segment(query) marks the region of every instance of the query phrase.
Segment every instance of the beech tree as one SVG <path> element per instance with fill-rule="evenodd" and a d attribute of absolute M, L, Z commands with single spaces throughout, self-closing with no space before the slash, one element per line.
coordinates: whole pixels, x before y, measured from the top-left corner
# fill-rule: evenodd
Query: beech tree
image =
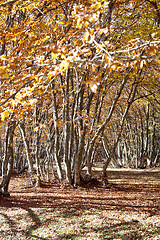
<path fill-rule="evenodd" d="M 108 134 L 105 130 L 113 120 L 119 106 L 123 103 L 124 109 L 115 141 L 103 169 L 103 175 L 105 179 L 105 171 L 115 152 L 121 138 L 125 122 L 130 108 L 135 99 L 143 96 L 159 103 L 158 77 L 159 57 L 159 45 L 160 5 L 158 1 L 123 1 L 119 0 L 101 1 L 45 1 L 41 0 L 33 1 L 12 0 L 0 3 L 1 21 L 0 28 L 1 37 L 0 62 L 1 84 L 0 99 L 1 123 L 5 122 L 10 125 L 18 126 L 23 141 L 25 152 L 33 182 L 34 174 L 33 165 L 36 161 L 36 182 L 39 187 L 43 162 L 40 156 L 45 154 L 48 167 L 55 163 L 58 177 L 61 181 L 65 177 L 69 183 L 76 186 L 81 184 L 81 172 L 84 166 L 87 166 L 88 180 L 92 175 L 92 164 L 96 145 L 102 136 Z M 3 188 L 6 177 L 10 173 L 8 168 L 2 176 L 1 188 Z M 8 163 L 3 152 L 2 169 Z M 30 128 L 30 139 L 25 132 L 25 128 Z M 34 159 L 31 156 L 31 148 L 33 148 Z M 15 130 L 12 126 L 12 136 Z M 7 146 L 9 140 L 4 140 Z M 64 165 L 65 176 L 63 170 Z"/>

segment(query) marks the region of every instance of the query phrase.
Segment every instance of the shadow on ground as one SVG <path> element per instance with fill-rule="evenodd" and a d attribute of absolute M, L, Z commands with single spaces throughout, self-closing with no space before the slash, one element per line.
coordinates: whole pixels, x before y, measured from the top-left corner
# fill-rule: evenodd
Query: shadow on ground
<path fill-rule="evenodd" d="M 159 193 L 159 186 L 157 182 L 150 184 L 145 183 L 136 185 L 132 181 L 133 177 L 130 173 L 130 183 L 111 183 L 105 188 L 99 183 L 90 186 L 86 184 L 82 187 L 75 189 L 67 185 L 54 182 L 42 185 L 39 189 L 28 187 L 27 182 L 23 186 L 19 185 L 20 177 L 15 177 L 12 181 L 10 189 L 11 197 L 0 197 L 0 239 L 22 239 L 98 239 L 120 239 L 124 240 L 135 239 L 157 239 L 160 224 L 159 220 L 159 202 L 160 198 Z M 127 176 L 122 173 L 123 177 Z M 146 174 L 143 175 L 146 179 Z M 112 175 L 111 179 L 115 178 Z M 139 175 L 136 180 L 138 181 Z"/>

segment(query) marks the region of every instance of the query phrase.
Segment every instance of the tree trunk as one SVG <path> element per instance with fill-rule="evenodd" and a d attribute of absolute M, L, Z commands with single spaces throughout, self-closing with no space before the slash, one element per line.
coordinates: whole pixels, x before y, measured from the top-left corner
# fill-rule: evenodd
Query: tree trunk
<path fill-rule="evenodd" d="M 52 85 L 53 92 L 52 90 L 53 99 L 52 103 L 53 109 L 53 119 L 55 132 L 54 143 L 54 157 L 56 164 L 57 171 L 58 177 L 60 181 L 63 179 L 63 175 L 61 163 L 59 155 L 60 143 L 60 138 L 59 134 L 60 136 L 58 125 L 58 112 L 56 100 L 56 94 L 54 90 L 54 85 Z"/>
<path fill-rule="evenodd" d="M 38 127 L 38 107 L 36 103 L 35 110 L 35 127 L 34 125 L 35 129 L 37 126 L 37 130 L 35 132 L 35 152 L 36 168 L 36 187 L 40 187 L 40 182 L 41 184 L 40 177 L 40 167 L 39 152 L 39 146 L 40 142 L 39 141 L 40 139 Z"/>
<path fill-rule="evenodd" d="M 71 167 L 71 163 L 69 157 L 69 150 L 70 132 L 70 127 L 69 110 L 69 84 L 70 72 L 69 68 L 66 72 L 65 81 L 65 86 L 66 84 L 64 99 L 65 99 L 64 112 L 64 161 L 66 176 L 66 180 L 71 184 L 72 184 Z"/>
<path fill-rule="evenodd" d="M 26 156 L 28 163 L 30 175 L 31 186 L 32 185 L 34 184 L 34 179 L 33 181 L 34 177 L 33 162 L 30 156 L 29 142 L 28 141 L 26 137 L 25 131 L 25 127 L 23 123 L 20 123 L 19 126 L 20 131 L 23 141 L 25 149 L 26 155 Z"/>
<path fill-rule="evenodd" d="M 14 158 L 13 153 L 13 139 L 14 131 L 16 127 L 16 123 L 14 122 L 10 123 L 8 123 L 7 126 L 5 138 L 5 147 L 4 156 L 2 164 L 2 181 L 0 185 L 1 191 L 2 193 L 7 194 L 8 190 L 9 183 L 12 175 L 13 167 Z"/>
<path fill-rule="evenodd" d="M 130 108 L 134 100 L 138 84 L 138 82 L 136 83 L 135 84 L 136 80 L 135 78 L 134 84 L 133 82 L 129 95 L 127 103 L 128 101 L 128 103 L 124 112 L 120 125 L 120 130 L 118 134 L 112 149 L 111 150 L 111 151 L 108 158 L 104 164 L 102 172 L 102 180 L 104 183 L 104 185 L 106 185 L 108 181 L 107 180 L 106 170 L 112 158 L 113 159 L 114 159 L 115 151 L 117 147 L 119 141 L 121 137 L 125 121 Z M 120 89 L 121 91 L 120 93 L 119 91 L 119 97 L 122 91 L 122 85 Z M 140 73 L 141 75 L 141 72 Z"/>

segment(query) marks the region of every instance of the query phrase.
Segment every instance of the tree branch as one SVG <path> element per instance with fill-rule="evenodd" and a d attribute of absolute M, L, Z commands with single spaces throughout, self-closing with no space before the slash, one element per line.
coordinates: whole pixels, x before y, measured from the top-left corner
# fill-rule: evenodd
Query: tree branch
<path fill-rule="evenodd" d="M 0 102 L 0 106 L 1 106 L 8 102 L 10 99 L 14 99 L 17 93 L 23 88 L 31 82 L 34 80 L 32 79 L 29 80 L 22 85 L 16 92 L 11 95 L 5 100 L 1 103 Z"/>
<path fill-rule="evenodd" d="M 21 92 L 19 91 L 34 80 L 33 78 L 31 79 L 26 82 L 16 91 L 14 92 L 16 93 L 14 93 L 1 103 L 0 102 L 0 106 L 2 106 L 6 103 L 11 99 L 14 99 L 18 92 Z M 36 71 L 35 76 L 41 69 L 41 67 L 38 67 L 40 68 Z M 26 78 L 30 77 L 28 76 L 26 76 L 23 80 Z"/>
<path fill-rule="evenodd" d="M 0 7 L 5 7 L 5 6 L 13 4 L 19 0 L 10 0 L 10 1 L 2 3 L 1 5 L 0 3 Z"/>

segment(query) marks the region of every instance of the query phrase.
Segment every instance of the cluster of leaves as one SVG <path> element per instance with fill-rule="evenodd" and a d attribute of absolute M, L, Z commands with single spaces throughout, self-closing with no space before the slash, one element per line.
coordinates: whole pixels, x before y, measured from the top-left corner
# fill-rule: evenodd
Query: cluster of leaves
<path fill-rule="evenodd" d="M 158 77 L 156 69 L 159 64 L 159 46 L 160 42 L 159 21 L 159 5 L 158 1 L 93 1 L 24 1 L 18 0 L 16 1 L 1 1 L 0 8 L 1 15 L 0 20 L 0 37 L 1 50 L 0 63 L 1 85 L 1 100 L 0 107 L 2 112 L 1 117 L 2 122 L 9 117 L 10 113 L 15 112 L 17 117 L 22 116 L 28 112 L 29 116 L 29 108 L 35 104 L 39 99 L 44 99 L 47 94 L 42 94 L 48 92 L 51 84 L 59 74 L 63 75 L 68 68 L 76 68 L 81 69 L 81 73 L 89 68 L 89 77 L 84 84 L 89 85 L 95 93 L 101 81 L 101 71 L 116 71 L 120 73 L 130 66 L 134 68 L 154 68 L 153 77 L 154 83 Z M 141 85 L 149 87 L 147 78 Z"/>

